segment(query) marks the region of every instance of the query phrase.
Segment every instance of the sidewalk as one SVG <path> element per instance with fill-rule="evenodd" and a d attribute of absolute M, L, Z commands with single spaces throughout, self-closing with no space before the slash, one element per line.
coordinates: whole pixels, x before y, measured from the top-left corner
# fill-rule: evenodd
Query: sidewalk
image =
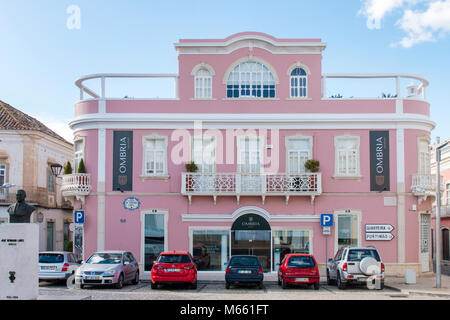
<path fill-rule="evenodd" d="M 442 275 L 441 278 L 441 288 L 436 288 L 436 279 L 435 274 L 431 273 L 429 274 L 420 276 L 417 276 L 415 284 L 405 284 L 405 280 L 404 277 L 395 277 L 391 276 L 385 278 L 385 286 L 395 290 L 397 290 L 404 294 L 413 295 L 424 295 L 440 297 L 448 297 L 450 300 L 450 276 Z"/>

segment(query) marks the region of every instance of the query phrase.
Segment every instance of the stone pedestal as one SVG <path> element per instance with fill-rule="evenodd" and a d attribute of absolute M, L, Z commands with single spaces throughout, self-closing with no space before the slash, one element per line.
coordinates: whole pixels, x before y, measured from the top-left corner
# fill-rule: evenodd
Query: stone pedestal
<path fill-rule="evenodd" d="M 39 251 L 39 228 L 38 224 L 28 223 L 22 224 L 0 224 L 0 300 L 24 300 L 37 299 L 39 294 L 39 281 L 38 277 L 39 267 L 38 261 Z"/>

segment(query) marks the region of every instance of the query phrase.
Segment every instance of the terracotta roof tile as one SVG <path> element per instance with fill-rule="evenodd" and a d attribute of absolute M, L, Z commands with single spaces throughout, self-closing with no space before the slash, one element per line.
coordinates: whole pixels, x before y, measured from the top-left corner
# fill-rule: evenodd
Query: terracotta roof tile
<path fill-rule="evenodd" d="M 43 124 L 39 121 L 4 102 L 0 100 L 0 130 L 34 130 L 42 132 L 62 141 L 69 142 Z"/>

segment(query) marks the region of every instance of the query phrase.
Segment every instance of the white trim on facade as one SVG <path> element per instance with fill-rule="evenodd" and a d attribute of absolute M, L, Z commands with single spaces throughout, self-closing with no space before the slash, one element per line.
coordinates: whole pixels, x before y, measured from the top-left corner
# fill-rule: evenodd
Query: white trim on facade
<path fill-rule="evenodd" d="M 195 121 L 203 121 L 202 125 L 204 129 L 225 129 L 229 128 L 252 129 L 371 129 L 415 129 L 429 132 L 434 129 L 436 125 L 428 116 L 409 114 L 398 115 L 393 113 L 379 114 L 274 114 L 245 114 L 244 118 L 242 114 L 225 114 L 179 113 L 175 114 L 159 113 L 108 113 L 106 114 L 89 114 L 78 117 L 69 124 L 72 130 L 76 131 L 102 128 L 107 129 L 127 129 L 131 128 L 138 129 L 192 129 Z"/>

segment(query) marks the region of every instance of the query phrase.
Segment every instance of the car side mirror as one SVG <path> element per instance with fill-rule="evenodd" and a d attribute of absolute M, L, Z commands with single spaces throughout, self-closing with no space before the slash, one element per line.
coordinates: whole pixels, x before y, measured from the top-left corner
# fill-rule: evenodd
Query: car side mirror
<path fill-rule="evenodd" d="M 78 259 L 77 264 L 84 264 L 84 260 L 79 260 Z"/>

